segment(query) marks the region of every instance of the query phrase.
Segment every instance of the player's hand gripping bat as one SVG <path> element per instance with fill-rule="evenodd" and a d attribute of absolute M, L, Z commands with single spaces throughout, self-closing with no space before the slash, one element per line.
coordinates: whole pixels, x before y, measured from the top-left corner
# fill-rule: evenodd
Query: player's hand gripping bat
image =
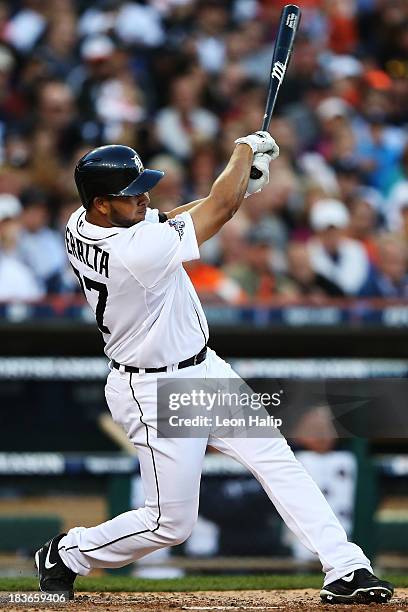
<path fill-rule="evenodd" d="M 285 75 L 290 59 L 294 44 L 295 37 L 299 26 L 301 15 L 301 11 L 299 7 L 290 3 L 284 7 L 281 14 L 280 23 L 273 54 L 265 111 L 261 130 L 268 131 L 276 101 L 279 89 L 284 79 Z M 263 174 L 256 168 L 252 166 L 250 177 L 257 180 Z"/>

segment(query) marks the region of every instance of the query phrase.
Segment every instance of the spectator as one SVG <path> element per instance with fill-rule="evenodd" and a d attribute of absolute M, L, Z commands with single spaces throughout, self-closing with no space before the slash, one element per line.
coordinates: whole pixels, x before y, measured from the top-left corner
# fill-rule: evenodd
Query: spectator
<path fill-rule="evenodd" d="M 4 143 L 4 157 L 0 175 L 0 193 L 7 192 L 16 195 L 31 183 L 32 177 L 30 170 L 28 166 L 31 155 L 31 144 L 25 133 L 15 132 L 10 130 L 6 135 Z"/>
<path fill-rule="evenodd" d="M 4 152 L 3 150 L 5 133 L 8 125 L 13 124 L 21 111 L 23 105 L 21 99 L 18 98 L 12 84 L 12 79 L 14 70 L 16 63 L 15 59 L 11 51 L 5 45 L 0 45 L 0 148 L 0 159 L 4 159 Z"/>
<path fill-rule="evenodd" d="M 350 0 L 346 0 L 341 2 L 335 1 L 327 3 L 329 39 L 329 47 L 337 53 L 342 53 L 353 52 L 357 44 L 358 37 L 357 32 L 356 13 L 355 2 Z"/>
<path fill-rule="evenodd" d="M 274 296 L 275 292 L 276 282 L 272 264 L 273 260 L 273 252 L 271 244 L 273 238 L 270 232 L 265 228 L 259 227 L 247 232 L 246 239 L 247 244 L 245 260 L 241 263 L 233 264 L 225 266 L 224 270 L 227 275 L 238 283 L 242 290 L 249 296 L 261 301 L 268 301 Z"/>
<path fill-rule="evenodd" d="M 355 193 L 350 202 L 350 222 L 348 232 L 350 238 L 360 241 L 366 251 L 370 262 L 376 262 L 378 258 L 378 252 L 376 238 L 375 234 L 377 229 L 377 211 L 380 207 L 381 198 L 376 190 L 368 188 L 360 188 Z"/>
<path fill-rule="evenodd" d="M 338 286 L 346 295 L 356 295 L 365 281 L 369 270 L 369 262 L 364 247 L 357 241 L 346 237 L 345 232 L 349 224 L 349 213 L 342 202 L 335 200 L 320 200 L 312 207 L 310 215 L 310 224 L 315 234 L 309 241 L 309 249 L 313 270 Z"/>
<path fill-rule="evenodd" d="M 54 197 L 66 196 L 66 163 L 71 157 L 81 139 L 81 128 L 77 113 L 77 108 L 72 90 L 64 83 L 57 81 L 47 81 L 40 86 L 38 92 L 38 101 L 37 116 L 32 118 L 33 122 L 30 137 L 30 155 L 29 164 L 32 183 Z"/>
<path fill-rule="evenodd" d="M 61 276 L 66 265 L 66 258 L 64 245 L 62 237 L 59 233 L 49 227 L 50 217 L 45 194 L 35 189 L 29 189 L 21 194 L 21 200 L 23 207 L 21 218 L 22 231 L 19 238 L 18 250 L 22 258 L 32 270 L 48 293 L 59 293 L 61 286 Z"/>
<path fill-rule="evenodd" d="M 79 81 L 77 86 L 80 90 L 79 101 L 79 107 L 86 118 L 94 122 L 93 130 L 97 133 L 99 124 L 102 129 L 102 137 L 104 141 L 119 141 L 125 144 L 133 144 L 134 126 L 145 118 L 145 113 L 143 96 L 135 81 L 129 65 L 129 56 L 124 49 L 119 48 L 109 36 L 98 36 L 85 40 L 81 48 L 81 53 L 86 69 L 83 74 L 83 82 Z"/>
<path fill-rule="evenodd" d="M 267 83 L 270 66 L 270 60 L 272 53 L 272 44 L 266 40 L 265 33 L 265 24 L 258 20 L 253 20 L 242 24 L 242 30 L 241 35 L 246 44 L 245 53 L 240 62 L 248 78 L 254 79 L 260 83 Z"/>
<path fill-rule="evenodd" d="M 359 132 L 357 141 L 356 152 L 361 161 L 361 166 L 365 173 L 366 183 L 371 186 L 381 191 L 382 195 L 387 195 L 393 180 L 395 173 L 395 169 L 399 164 L 406 138 L 400 129 L 387 126 L 386 119 L 386 113 L 389 112 L 388 100 L 384 107 L 374 108 L 368 118 L 369 122 L 367 130 Z M 369 104 L 369 100 L 365 99 L 365 105 Z"/>
<path fill-rule="evenodd" d="M 335 151 L 336 141 L 343 135 L 349 133 L 352 110 L 349 104 L 340 98 L 336 97 L 329 97 L 320 102 L 316 109 L 316 113 L 319 124 L 319 131 L 318 140 L 316 144 L 317 151 L 328 161 L 334 161 L 336 156 L 341 152 Z"/>
<path fill-rule="evenodd" d="M 316 303 L 321 303 L 323 298 L 328 296 L 333 297 L 340 297 L 345 295 L 339 286 L 324 276 L 314 271 L 311 264 L 309 251 L 304 243 L 297 242 L 293 242 L 289 244 L 287 252 L 288 268 L 287 274 L 278 284 L 278 293 L 286 297 L 293 299 L 299 299 L 306 298 L 311 300 Z"/>
<path fill-rule="evenodd" d="M 223 270 L 199 260 L 186 262 L 184 266 L 194 286 L 201 298 L 208 302 L 219 301 L 237 305 L 246 301 L 246 297 L 245 293 L 241 288 L 239 283 L 225 274 Z"/>
<path fill-rule="evenodd" d="M 244 261 L 246 244 L 243 225 L 239 221 L 236 216 L 231 222 L 225 225 L 221 230 L 219 234 L 220 258 L 221 261 L 224 266 L 230 266 L 242 263 Z"/>
<path fill-rule="evenodd" d="M 43 296 L 43 292 L 42 288 L 29 268 L 21 259 L 18 254 L 18 242 L 21 229 L 19 217 L 21 210 L 21 205 L 18 199 L 14 195 L 4 193 L 0 195 L 0 301 L 34 301 L 39 299 Z"/>
<path fill-rule="evenodd" d="M 36 56 L 45 63 L 48 74 L 53 78 L 63 80 L 69 79 L 70 74 L 77 67 L 76 48 L 77 36 L 75 15 L 70 13 L 62 15 L 55 16 L 48 25 L 43 44 L 38 48 Z"/>
<path fill-rule="evenodd" d="M 408 180 L 402 181 L 395 186 L 387 202 L 386 215 L 388 228 L 392 231 L 401 231 L 404 227 L 404 220 L 403 215 L 408 203 Z"/>
<path fill-rule="evenodd" d="M 380 238 L 378 246 L 379 254 L 377 265 L 371 267 L 370 272 L 366 281 L 360 290 L 359 295 L 365 297 L 402 298 L 408 298 L 407 248 L 405 244 L 401 242 L 397 236 L 389 234 Z"/>
<path fill-rule="evenodd" d="M 218 160 L 218 149 L 214 144 L 204 143 L 204 144 L 196 146 L 192 155 L 190 163 L 191 195 L 191 199 L 199 199 L 207 196 L 216 177 Z"/>
<path fill-rule="evenodd" d="M 187 159 L 192 153 L 195 144 L 199 144 L 215 138 L 218 128 L 218 121 L 215 115 L 200 106 L 201 88 L 194 74 L 179 76 L 171 85 L 171 105 L 161 110 L 158 114 L 156 121 L 157 136 L 160 143 L 171 153 L 181 159 Z"/>
<path fill-rule="evenodd" d="M 402 157 L 400 166 L 396 170 L 396 180 L 390 193 L 388 198 L 387 205 L 384 211 L 387 221 L 388 227 L 393 231 L 399 231 L 403 224 L 403 220 L 401 214 L 408 202 L 408 143 L 405 147 Z"/>
<path fill-rule="evenodd" d="M 223 68 L 225 56 L 225 33 L 228 22 L 227 6 L 217 0 L 206 0 L 197 6 L 197 15 L 196 19 L 197 31 L 195 35 L 198 58 L 202 67 L 209 73 L 218 73 Z"/>
<path fill-rule="evenodd" d="M 362 175 L 357 161 L 351 157 L 346 157 L 338 159 L 332 164 L 332 166 L 336 173 L 336 178 L 338 186 L 338 193 L 340 200 L 349 206 L 351 199 L 362 184 Z M 346 137 L 351 133 L 348 131 L 342 134 Z"/>
<path fill-rule="evenodd" d="M 75 193 L 75 198 L 68 198 L 62 202 L 57 214 L 56 223 L 56 227 L 62 240 L 65 238 L 65 228 L 70 216 L 80 207 L 80 202 Z M 80 294 L 81 290 L 76 276 L 73 271 L 72 267 L 66 257 L 64 257 L 64 264 L 60 280 L 59 290 L 61 293 L 76 294 L 74 293 Z"/>
<path fill-rule="evenodd" d="M 169 155 L 159 155 L 150 160 L 148 167 L 162 170 L 165 174 L 163 178 L 156 186 L 151 195 L 152 206 L 157 207 L 162 213 L 170 210 L 175 206 L 183 204 L 183 190 L 185 182 L 185 173 L 183 165 L 177 160 Z"/>

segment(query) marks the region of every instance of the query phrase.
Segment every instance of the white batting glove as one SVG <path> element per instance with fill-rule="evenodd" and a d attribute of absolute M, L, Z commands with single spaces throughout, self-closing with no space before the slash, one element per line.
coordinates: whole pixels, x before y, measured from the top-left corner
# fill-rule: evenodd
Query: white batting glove
<path fill-rule="evenodd" d="M 260 192 L 269 182 L 269 165 L 273 158 L 272 156 L 267 153 L 256 153 L 254 156 L 252 166 L 258 169 L 262 174 L 259 178 L 255 179 L 250 178 L 248 182 L 246 193 L 244 197 L 246 198 L 253 194 Z"/>
<path fill-rule="evenodd" d="M 259 153 L 268 153 L 273 161 L 275 159 L 279 156 L 279 147 L 271 135 L 266 131 L 259 131 L 244 137 L 238 138 L 235 142 L 235 144 L 246 144 L 250 146 L 254 154 Z"/>

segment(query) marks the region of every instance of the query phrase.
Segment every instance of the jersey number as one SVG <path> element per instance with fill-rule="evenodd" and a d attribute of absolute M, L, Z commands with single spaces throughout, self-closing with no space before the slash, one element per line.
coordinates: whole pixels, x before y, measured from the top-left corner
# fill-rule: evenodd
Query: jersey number
<path fill-rule="evenodd" d="M 83 293 L 85 294 L 85 286 L 89 291 L 96 290 L 99 294 L 98 300 L 95 313 L 97 325 L 100 331 L 105 334 L 109 334 L 111 333 L 108 327 L 103 322 L 106 305 L 108 296 L 108 292 L 106 284 L 95 281 L 85 276 L 82 279 L 78 270 L 72 265 L 73 270 L 79 281 Z"/>

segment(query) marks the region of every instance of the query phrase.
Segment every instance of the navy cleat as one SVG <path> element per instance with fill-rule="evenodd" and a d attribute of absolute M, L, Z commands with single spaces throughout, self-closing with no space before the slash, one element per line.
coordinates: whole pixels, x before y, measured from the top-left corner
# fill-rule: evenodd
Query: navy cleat
<path fill-rule="evenodd" d="M 366 604 L 375 603 L 385 603 L 389 601 L 393 595 L 394 589 L 393 584 L 379 579 L 366 569 L 362 568 L 355 571 L 323 587 L 320 593 L 320 597 L 324 603 L 339 604 L 337 603 L 346 604 L 350 603 L 357 604 L 362 603 Z"/>
<path fill-rule="evenodd" d="M 73 584 L 77 575 L 64 564 L 58 552 L 58 542 L 67 534 L 60 534 L 49 541 L 35 553 L 35 563 L 37 567 L 39 579 L 39 590 L 43 592 L 52 593 L 64 593 L 70 599 L 74 599 L 74 593 Z"/>

